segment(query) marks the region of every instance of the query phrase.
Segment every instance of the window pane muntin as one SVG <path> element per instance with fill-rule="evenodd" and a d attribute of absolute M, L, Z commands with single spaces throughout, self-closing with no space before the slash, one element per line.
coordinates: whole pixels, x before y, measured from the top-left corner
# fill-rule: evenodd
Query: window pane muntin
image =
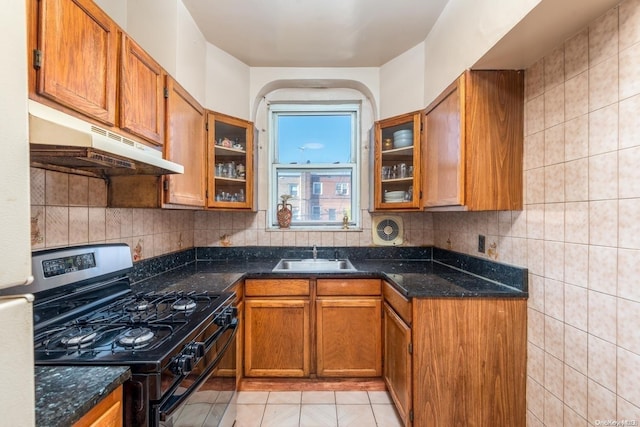
<path fill-rule="evenodd" d="M 351 220 L 353 220 L 352 197 L 337 194 L 331 191 L 323 191 L 323 194 L 313 194 L 313 187 L 319 184 L 323 188 L 333 188 L 338 184 L 344 184 L 351 188 L 354 180 L 354 167 L 324 168 L 297 167 L 290 165 L 276 165 L 274 173 L 277 184 L 274 196 L 274 201 L 281 202 L 280 196 L 285 193 L 293 185 L 297 185 L 299 196 L 289 199 L 287 203 L 291 204 L 295 214 L 290 225 L 342 225 L 342 216 L 346 213 Z M 332 209 L 337 215 L 333 219 L 329 216 Z M 274 216 L 273 225 L 278 224 Z"/>

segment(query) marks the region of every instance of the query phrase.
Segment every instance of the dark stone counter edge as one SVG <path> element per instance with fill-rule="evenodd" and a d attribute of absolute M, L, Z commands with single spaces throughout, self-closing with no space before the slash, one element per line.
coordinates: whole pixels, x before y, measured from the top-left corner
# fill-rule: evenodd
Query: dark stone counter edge
<path fill-rule="evenodd" d="M 131 372 L 128 366 L 45 366 L 37 365 L 35 369 L 36 427 L 66 427 L 75 423 L 118 387 L 131 377 Z M 77 376 L 75 384 L 85 383 L 87 388 L 65 393 L 74 376 Z M 92 378 L 90 383 L 86 378 Z"/>
<path fill-rule="evenodd" d="M 507 297 L 528 298 L 528 269 L 433 247 L 334 247 L 328 248 L 318 247 L 318 258 L 332 258 L 336 255 L 341 258 L 348 258 L 353 261 L 379 261 L 380 269 L 370 270 L 361 270 L 351 273 L 334 273 L 312 274 L 318 277 L 381 277 L 388 281 L 399 291 L 408 297 Z M 135 264 L 131 277 L 134 283 L 158 276 L 169 271 L 197 262 L 218 261 L 225 261 L 228 265 L 234 262 L 243 262 L 272 261 L 274 266 L 280 258 L 297 258 L 311 256 L 311 247 L 274 247 L 248 246 L 246 247 L 198 247 L 141 261 Z M 432 261 L 441 264 L 497 286 L 496 291 L 468 291 L 444 292 L 433 290 L 416 294 L 402 287 L 391 274 L 384 271 L 384 263 L 394 261 Z M 230 287 L 243 278 L 292 277 L 300 277 L 301 273 L 274 273 L 269 270 L 263 271 L 247 271 L 238 280 L 228 284 Z"/>

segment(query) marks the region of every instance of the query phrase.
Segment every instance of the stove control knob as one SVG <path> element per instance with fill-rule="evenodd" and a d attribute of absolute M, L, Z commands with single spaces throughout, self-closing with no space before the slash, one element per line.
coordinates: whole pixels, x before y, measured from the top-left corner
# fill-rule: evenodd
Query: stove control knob
<path fill-rule="evenodd" d="M 224 326 L 228 325 L 231 321 L 231 317 L 230 313 L 226 310 L 225 309 L 214 321 L 214 323 L 219 326 Z"/>
<path fill-rule="evenodd" d="M 200 342 L 191 342 L 185 346 L 184 351 L 183 349 L 183 354 L 190 355 L 194 357 L 199 358 L 203 357 L 205 353 L 205 347 L 204 343 Z"/>
<path fill-rule="evenodd" d="M 193 356 L 186 354 L 182 354 L 173 362 L 173 370 L 176 374 L 181 375 L 189 374 L 193 368 Z"/>

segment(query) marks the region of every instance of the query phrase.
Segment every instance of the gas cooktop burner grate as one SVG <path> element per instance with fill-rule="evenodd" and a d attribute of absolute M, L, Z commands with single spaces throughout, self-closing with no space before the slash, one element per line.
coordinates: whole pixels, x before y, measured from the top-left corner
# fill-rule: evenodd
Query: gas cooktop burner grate
<path fill-rule="evenodd" d="M 84 348 L 93 344 L 98 336 L 97 332 L 91 328 L 85 328 L 81 327 L 79 328 L 72 328 L 64 332 L 67 332 L 60 338 L 60 342 L 65 348 L 69 349 L 73 349 Z"/>
<path fill-rule="evenodd" d="M 193 310 L 196 306 L 196 302 L 192 299 L 188 297 L 179 298 L 179 299 L 170 305 L 173 310 L 180 311 L 189 311 Z"/>
<path fill-rule="evenodd" d="M 132 303 L 128 304 L 124 307 L 126 311 L 134 312 L 139 311 L 146 311 L 151 309 L 155 306 L 152 303 L 144 299 L 138 299 Z"/>
<path fill-rule="evenodd" d="M 117 339 L 118 343 L 127 348 L 138 348 L 142 347 L 146 345 L 154 338 L 155 334 L 149 328 L 143 327 L 136 327 L 134 328 L 128 329 L 121 334 Z"/>

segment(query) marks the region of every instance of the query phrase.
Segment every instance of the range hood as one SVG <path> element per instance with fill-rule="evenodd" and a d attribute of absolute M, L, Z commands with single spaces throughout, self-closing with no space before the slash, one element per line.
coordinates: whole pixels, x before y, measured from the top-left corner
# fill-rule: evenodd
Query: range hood
<path fill-rule="evenodd" d="M 184 166 L 164 159 L 160 151 L 126 137 L 64 113 L 29 99 L 29 136 L 31 164 L 43 167 L 51 166 L 80 170 L 96 176 L 129 175 L 149 175 L 180 174 L 184 173 Z"/>

